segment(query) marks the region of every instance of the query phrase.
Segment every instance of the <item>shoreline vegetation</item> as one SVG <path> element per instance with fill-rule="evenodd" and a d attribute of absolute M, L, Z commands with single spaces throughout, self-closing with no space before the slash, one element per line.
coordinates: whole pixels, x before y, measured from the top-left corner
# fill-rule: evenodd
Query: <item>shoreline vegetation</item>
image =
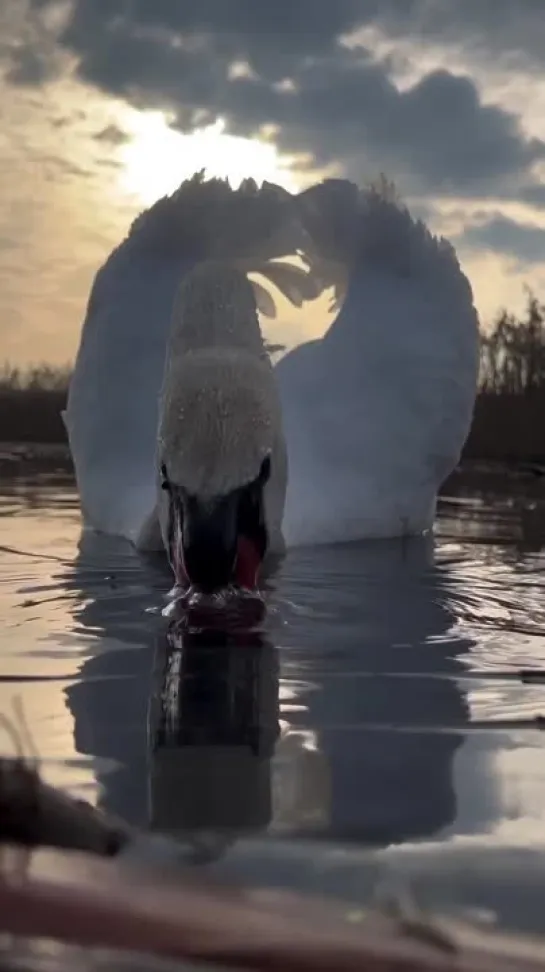
<path fill-rule="evenodd" d="M 463 459 L 513 463 L 545 463 L 545 306 L 528 290 L 525 310 L 520 318 L 506 311 L 500 313 L 489 330 L 481 336 L 480 386 L 475 408 L 471 430 L 463 452 Z M 71 370 L 70 366 L 58 367 L 47 365 L 32 366 L 25 370 L 6 364 L 0 368 L 0 443 L 17 444 L 16 452 L 22 459 L 32 445 L 34 452 L 62 456 L 66 451 L 66 434 L 61 414 L 65 406 Z"/>

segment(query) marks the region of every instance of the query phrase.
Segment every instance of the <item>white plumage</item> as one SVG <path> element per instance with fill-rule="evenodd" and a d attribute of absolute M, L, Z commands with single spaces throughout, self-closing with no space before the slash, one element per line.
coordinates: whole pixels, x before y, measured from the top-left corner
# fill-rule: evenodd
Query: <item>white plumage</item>
<path fill-rule="evenodd" d="M 162 378 L 173 368 L 168 421 L 162 412 L 162 436 L 185 481 L 206 490 L 248 477 L 258 457 L 275 439 L 267 418 L 278 409 L 271 369 L 263 350 L 250 288 L 244 286 L 220 314 L 194 317 L 168 338 L 177 289 L 187 313 L 196 276 L 186 277 L 202 259 L 232 260 L 245 271 L 304 246 L 323 285 L 323 259 L 336 260 L 347 285 L 338 314 L 324 338 L 295 348 L 275 367 L 289 457 L 289 475 L 284 526 L 287 544 L 330 542 L 422 532 L 432 525 L 438 488 L 457 462 L 469 428 L 476 391 L 478 363 L 478 324 L 470 287 L 449 244 L 436 238 L 388 195 L 339 181 L 323 183 L 293 198 L 271 189 L 219 194 L 200 184 L 201 202 L 184 222 L 184 190 L 150 210 L 99 272 L 91 295 L 69 397 L 66 420 L 86 522 L 95 529 L 124 536 L 141 546 L 160 545 L 156 501 L 157 435 Z M 285 293 L 296 304 L 313 295 L 310 277 L 294 272 L 289 281 L 283 277 L 285 266 L 270 277 L 283 280 Z M 249 409 L 247 434 L 233 442 L 235 423 L 214 424 L 222 409 L 231 417 Z M 198 418 L 180 438 L 175 415 L 190 408 Z M 281 502 L 273 515 L 281 518 Z"/>
<path fill-rule="evenodd" d="M 351 265 L 347 290 L 339 314 L 322 340 L 308 343 L 293 350 L 277 366 L 289 450 L 290 478 L 284 526 L 287 544 L 327 542 L 422 533 L 432 526 L 439 487 L 456 465 L 469 430 L 477 385 L 479 355 L 478 322 L 469 283 L 461 270 L 453 248 L 444 240 L 435 238 L 421 222 L 414 221 L 404 207 L 375 189 L 360 193 L 356 199 L 349 183 L 324 184 L 312 190 L 309 202 L 315 234 Z M 331 212 L 330 195 L 335 198 L 337 217 Z"/>

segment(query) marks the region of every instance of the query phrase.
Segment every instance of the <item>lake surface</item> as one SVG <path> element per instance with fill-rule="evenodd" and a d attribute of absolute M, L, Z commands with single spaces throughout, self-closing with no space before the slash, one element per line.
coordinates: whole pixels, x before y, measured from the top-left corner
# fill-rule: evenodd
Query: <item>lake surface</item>
<path fill-rule="evenodd" d="M 506 849 L 519 848 L 524 860 L 537 861 L 545 836 L 545 481 L 537 477 L 477 468 L 453 477 L 440 504 L 434 538 L 292 551 L 269 587 L 265 624 L 253 631 L 180 629 L 162 615 L 170 579 L 161 561 L 146 562 L 127 545 L 109 538 L 82 537 L 77 495 L 70 473 L 15 463 L 3 467 L 0 491 L 0 709 L 9 716 L 19 699 L 46 779 L 139 824 L 182 834 L 188 831 L 222 832 L 231 849 L 230 866 L 246 873 L 251 864 L 260 879 L 303 885 L 322 880 L 315 867 L 322 848 L 337 847 L 346 868 L 331 886 L 336 894 L 355 882 L 347 877 L 363 847 L 441 851 L 443 864 L 453 849 L 466 855 L 458 870 L 467 874 L 477 847 L 487 859 L 504 861 Z M 514 924 L 529 924 L 527 902 L 513 912 Z M 1 752 L 12 752 L 10 740 L 0 733 Z M 159 701 L 166 688 L 170 710 Z"/>

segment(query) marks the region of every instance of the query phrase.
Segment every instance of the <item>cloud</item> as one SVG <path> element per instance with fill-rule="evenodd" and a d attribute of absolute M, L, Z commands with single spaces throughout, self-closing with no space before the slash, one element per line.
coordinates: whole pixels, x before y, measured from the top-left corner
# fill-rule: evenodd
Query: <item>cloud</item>
<path fill-rule="evenodd" d="M 545 57 L 543 41 L 543 0 L 414 0 L 400 1 L 392 6 L 386 3 L 383 17 L 378 16 L 374 22 L 394 36 L 410 37 L 455 45 L 461 44 L 489 57 L 493 55 L 521 63 L 528 67 L 530 62 L 541 70 L 545 65 Z M 377 0 L 377 7 L 384 6 Z"/>
<path fill-rule="evenodd" d="M 545 183 L 538 184 L 530 185 L 521 190 L 520 197 L 522 201 L 538 209 L 545 209 Z"/>
<path fill-rule="evenodd" d="M 542 24 L 543 9 L 542 0 L 341 0 L 319 3 L 314 0 L 278 0 L 274 3 L 257 3 L 253 0 L 205 0 L 195 4 L 173 3 L 168 0 L 131 0 L 75 0 L 72 15 L 63 34 L 64 43 L 80 53 L 97 52 L 104 40 L 116 33 L 137 38 L 154 35 L 157 39 L 185 40 L 187 49 L 209 46 L 217 57 L 248 62 L 261 75 L 271 80 L 280 78 L 304 57 L 325 55 L 335 49 L 339 39 L 363 27 L 376 26 L 389 36 L 449 42 L 459 42 L 509 55 L 518 54 L 534 57 L 541 66 L 544 62 Z M 33 0 L 31 6 L 35 11 L 58 7 L 58 0 Z"/>
<path fill-rule="evenodd" d="M 4 78 L 11 84 L 32 87 L 40 85 L 54 77 L 57 69 L 54 57 L 53 60 L 48 52 L 40 51 L 38 45 L 27 44 L 20 47 L 10 54 L 10 63 Z"/>
<path fill-rule="evenodd" d="M 125 144 L 129 140 L 129 136 L 118 126 L 112 123 L 109 124 L 94 134 L 93 137 L 96 141 L 108 144 L 108 145 L 117 146 Z"/>
<path fill-rule="evenodd" d="M 116 120 L 123 128 L 123 114 L 116 115 L 109 102 L 87 91 L 83 100 L 81 86 L 67 84 L 49 85 L 38 91 L 25 86 L 9 86 L 0 80 L 0 129 L 3 139 L 0 157 L 0 181 L 3 190 L 0 205 L 0 359 L 64 362 L 72 358 L 77 346 L 81 321 L 94 272 L 109 252 L 122 239 L 139 206 L 118 189 L 119 171 L 104 167 L 112 148 L 105 142 L 93 141 L 92 136 Z"/>
<path fill-rule="evenodd" d="M 3 79 L 13 86 L 26 87 L 38 87 L 58 76 L 66 67 L 66 56 L 57 40 L 62 23 L 56 13 L 61 5 L 57 2 L 53 4 L 46 0 L 43 5 L 35 0 L 2 0 L 0 7 L 0 67 L 4 67 Z"/>
<path fill-rule="evenodd" d="M 311 151 L 318 164 L 340 163 L 346 174 L 358 180 L 366 170 L 381 168 L 401 181 L 405 188 L 456 194 L 504 194 L 528 180 L 531 167 L 545 156 L 545 144 L 537 139 L 526 139 L 522 134 L 515 116 L 499 108 L 482 104 L 473 81 L 437 70 L 406 91 L 399 91 L 380 68 L 357 56 L 344 52 L 300 70 L 294 79 L 297 93 L 277 92 L 273 95 L 252 79 L 240 78 L 224 91 L 224 111 L 242 128 L 244 116 L 257 125 L 262 105 L 268 105 L 267 120 L 279 126 L 278 143 L 288 151 Z"/>
<path fill-rule="evenodd" d="M 455 241 L 460 247 L 480 250 L 485 249 L 510 257 L 527 264 L 537 264 L 545 262 L 545 229 L 529 224 L 521 223 L 499 214 L 485 222 L 470 228 Z"/>
<path fill-rule="evenodd" d="M 92 271 L 121 237 L 140 203 L 127 193 L 124 151 L 116 151 L 133 132 L 124 101 L 137 107 L 169 110 L 184 131 L 224 118 L 231 133 L 249 135 L 268 129 L 279 148 L 292 157 L 296 175 L 332 170 L 361 182 L 382 171 L 396 180 L 414 211 L 438 230 L 454 236 L 485 316 L 501 302 L 512 305 L 515 292 L 526 279 L 538 290 L 545 254 L 538 210 L 545 210 L 545 125 L 539 103 L 517 97 L 522 84 L 545 85 L 542 0 L 275 0 L 201 0 L 194 4 L 160 0 L 4 0 L 0 4 L 0 69 L 8 84 L 0 86 L 0 122 L 8 148 L 0 162 L 5 201 L 0 208 L 0 335 L 5 353 L 21 358 L 37 355 L 61 360 L 73 351 Z"/>
<path fill-rule="evenodd" d="M 514 17 L 514 3 L 507 0 L 441 0 L 389 0 L 337 0 L 323 4 L 312 0 L 277 0 L 276 4 L 242 0 L 202 0 L 197 4 L 173 3 L 167 0 L 76 0 L 59 34 L 59 43 L 77 57 L 79 78 L 140 107 L 169 109 L 176 113 L 178 126 L 187 130 L 223 117 L 232 133 L 253 135 L 266 125 L 275 127 L 277 145 L 287 153 L 310 156 L 316 168 L 330 166 L 356 180 L 384 169 L 409 192 L 432 191 L 450 194 L 512 196 L 537 184 L 532 172 L 534 164 L 545 158 L 545 142 L 525 136 L 516 116 L 500 107 L 484 104 L 473 80 L 444 70 L 431 72 L 406 91 L 398 89 L 388 74 L 388 64 L 377 64 L 369 51 L 348 49 L 342 39 L 364 25 L 377 24 L 392 34 L 476 39 L 518 48 L 534 44 L 540 0 L 518 0 Z M 34 11 L 47 9 L 49 0 L 33 0 Z"/>

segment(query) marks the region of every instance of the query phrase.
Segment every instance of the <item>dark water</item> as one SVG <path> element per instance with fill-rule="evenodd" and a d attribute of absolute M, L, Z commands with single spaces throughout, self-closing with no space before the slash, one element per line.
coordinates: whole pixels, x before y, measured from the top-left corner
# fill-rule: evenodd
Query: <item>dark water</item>
<path fill-rule="evenodd" d="M 0 552 L 0 706 L 6 714 L 19 697 L 47 779 L 140 824 L 182 832 L 190 830 L 225 831 L 232 846 L 238 836 L 260 837 L 260 876 L 276 873 L 283 851 L 270 853 L 266 847 L 296 848 L 282 881 L 316 881 L 316 848 L 343 844 L 353 865 L 361 847 L 439 848 L 447 856 L 453 850 L 476 847 L 499 860 L 507 847 L 538 849 L 545 836 L 545 501 L 545 480 L 483 470 L 455 477 L 441 501 L 435 538 L 292 551 L 270 587 L 264 628 L 249 633 L 181 631 L 161 615 L 170 579 L 161 562 L 147 563 L 126 544 L 103 538 L 81 538 L 77 496 L 66 472 L 4 473 L 0 493 L 1 543 L 10 549 Z M 169 669 L 170 717 L 158 699 Z M 2 751 L 10 751 L 10 740 L 0 736 Z"/>

